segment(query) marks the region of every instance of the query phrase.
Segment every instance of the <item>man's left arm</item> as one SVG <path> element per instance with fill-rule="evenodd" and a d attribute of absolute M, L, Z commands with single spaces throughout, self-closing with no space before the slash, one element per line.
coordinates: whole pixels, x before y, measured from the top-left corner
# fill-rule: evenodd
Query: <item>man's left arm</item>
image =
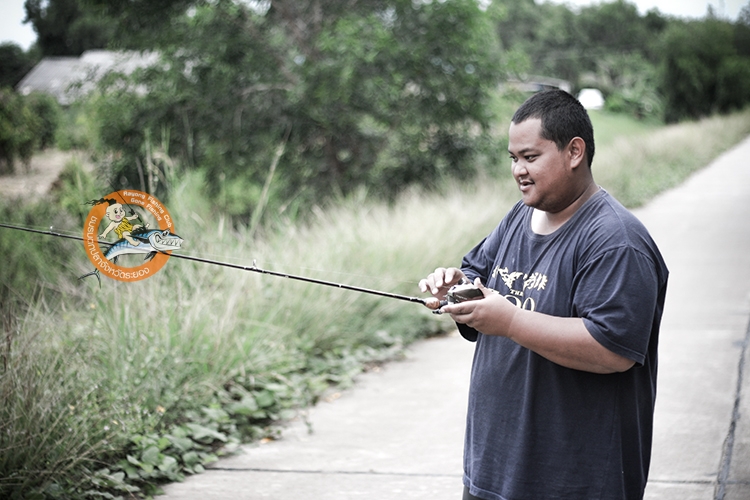
<path fill-rule="evenodd" d="M 485 294 L 484 299 L 443 306 L 443 311 L 449 314 L 458 323 L 465 324 L 487 335 L 504 336 L 557 364 L 574 369 L 603 374 L 613 373 L 626 371 L 634 365 L 634 361 L 617 354 L 606 348 L 593 337 L 586 327 L 582 318 L 568 317 L 558 317 L 536 312 L 520 309 L 492 290 L 485 288 L 477 281 Z"/>

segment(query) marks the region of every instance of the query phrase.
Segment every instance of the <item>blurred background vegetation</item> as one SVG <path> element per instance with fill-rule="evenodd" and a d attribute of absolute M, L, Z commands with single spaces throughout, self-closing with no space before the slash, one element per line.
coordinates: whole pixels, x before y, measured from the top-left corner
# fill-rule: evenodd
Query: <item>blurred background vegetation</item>
<path fill-rule="evenodd" d="M 492 102 L 500 86 L 528 80 L 534 75 L 570 81 L 572 93 L 589 86 L 602 90 L 609 110 L 669 123 L 742 109 L 750 99 L 750 7 L 745 6 L 735 22 L 721 19 L 709 12 L 703 20 L 685 20 L 662 15 L 655 9 L 641 16 L 635 5 L 624 0 L 600 3 L 574 11 L 567 6 L 530 0 L 482 2 L 480 9 L 476 0 L 426 1 L 409 0 L 351 1 L 182 0 L 111 2 L 103 0 L 26 0 L 27 18 L 38 33 L 38 41 L 27 53 L 10 43 L 0 47 L 0 84 L 12 88 L 41 56 L 79 55 L 89 49 L 133 50 L 159 54 L 158 63 L 130 74 L 110 74 L 88 100 L 60 113 L 38 97 L 21 98 L 8 89 L 0 94 L 5 112 L 0 119 L 0 169 L 11 170 L 16 160 L 27 161 L 34 148 L 52 144 L 50 130 L 63 121 L 62 146 L 93 148 L 113 185 L 136 185 L 165 197 L 175 162 L 181 171 L 201 170 L 218 208 L 236 217 L 260 220 L 264 212 L 296 215 L 306 207 L 364 186 L 374 195 L 391 198 L 412 184 L 434 189 L 445 178 L 463 179 L 494 170 L 505 149 L 493 133 Z"/>
<path fill-rule="evenodd" d="M 11 44 L 0 45 L 0 175 L 22 175 L 34 154 L 45 147 L 83 152 L 94 170 L 73 158 L 43 198 L 4 197 L 0 202 L 0 222 L 79 235 L 87 209 L 84 202 L 125 187 L 154 193 L 169 209 L 188 254 L 305 275 L 413 296 L 417 281 L 437 265 L 453 264 L 492 228 L 518 196 L 507 169 L 507 128 L 511 114 L 528 94 L 520 84 L 551 77 L 569 82 L 573 93 L 592 86 L 605 94 L 605 109 L 591 112 L 597 140 L 596 180 L 628 206 L 636 207 L 675 184 L 750 134 L 750 3 L 732 23 L 710 13 L 702 20 L 675 19 L 653 10 L 643 15 L 628 1 L 607 2 L 580 9 L 536 1 L 321 0 L 130 0 L 26 0 L 26 12 L 39 37 L 29 52 Z M 139 498 L 155 493 L 160 482 L 178 480 L 246 441 L 274 438 L 285 418 L 304 418 L 305 408 L 350 383 L 363 369 L 399 357 L 411 341 L 450 329 L 449 323 L 415 305 L 172 259 L 160 274 L 139 283 L 77 282 L 91 268 L 79 243 L 0 228 L 0 498 Z M 42 56 L 77 56 L 99 48 L 157 54 L 157 63 L 129 74 L 112 73 L 97 82 L 96 91 L 64 106 L 45 94 L 20 95 L 14 87 Z"/>

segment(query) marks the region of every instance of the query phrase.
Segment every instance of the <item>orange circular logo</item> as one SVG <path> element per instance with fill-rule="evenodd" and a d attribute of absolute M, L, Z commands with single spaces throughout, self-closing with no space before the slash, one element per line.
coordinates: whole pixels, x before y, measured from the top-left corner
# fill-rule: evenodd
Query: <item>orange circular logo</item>
<path fill-rule="evenodd" d="M 111 193 L 98 200 L 89 201 L 92 207 L 84 223 L 83 237 L 86 254 L 96 269 L 88 275 L 94 274 L 98 277 L 99 273 L 119 281 L 138 281 L 152 276 L 162 268 L 169 258 L 171 251 L 180 249 L 183 240 L 174 231 L 174 223 L 170 214 L 161 202 L 149 194 L 133 190 L 119 190 Z"/>

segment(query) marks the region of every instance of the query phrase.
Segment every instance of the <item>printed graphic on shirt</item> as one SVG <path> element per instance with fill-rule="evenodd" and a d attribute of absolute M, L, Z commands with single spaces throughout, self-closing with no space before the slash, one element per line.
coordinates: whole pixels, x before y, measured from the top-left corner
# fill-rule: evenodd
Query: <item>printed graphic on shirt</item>
<path fill-rule="evenodd" d="M 86 253 L 95 268 L 92 272 L 80 277 L 79 279 L 94 275 L 100 281 L 100 273 L 119 281 L 138 281 L 152 276 L 164 266 L 172 250 L 180 250 L 183 239 L 175 233 L 173 218 L 161 202 L 149 194 L 133 190 L 119 190 L 111 193 L 97 200 L 86 202 L 93 206 L 85 220 L 83 235 Z M 116 239 L 107 245 L 101 244 L 113 235 Z"/>
<path fill-rule="evenodd" d="M 493 270 L 492 277 L 495 278 L 499 277 L 507 288 L 509 293 L 504 296 L 520 307 L 524 309 L 534 310 L 536 304 L 533 298 L 529 297 L 524 298 L 527 291 L 536 290 L 542 291 L 545 290 L 549 281 L 547 275 L 538 272 L 534 272 L 530 274 L 519 271 L 515 271 L 511 272 L 507 267 L 503 268 L 498 266 Z M 520 289 L 516 288 L 517 284 Z"/>

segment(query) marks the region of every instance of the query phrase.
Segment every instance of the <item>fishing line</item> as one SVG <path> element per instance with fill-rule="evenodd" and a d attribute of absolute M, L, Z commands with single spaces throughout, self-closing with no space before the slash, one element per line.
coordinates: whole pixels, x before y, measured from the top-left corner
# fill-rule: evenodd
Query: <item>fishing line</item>
<path fill-rule="evenodd" d="M 257 266 L 254 259 L 252 266 L 237 264 L 183 254 L 160 252 L 170 257 L 251 272 L 290 279 L 319 285 L 332 287 L 400 300 L 422 304 L 431 309 L 437 309 L 437 299 L 431 298 L 426 299 L 387 292 L 335 282 L 263 269 Z M 0 223 L 0 227 L 56 237 L 84 241 L 83 236 L 75 236 L 53 231 L 52 225 L 48 230 L 35 229 L 26 227 Z M 100 245 L 112 246 L 113 243 L 98 240 Z"/>
<path fill-rule="evenodd" d="M 340 271 L 331 271 L 314 267 L 300 266 L 293 266 L 293 268 L 302 271 L 326 274 L 334 274 L 339 276 L 377 280 L 384 282 L 399 284 L 414 283 L 415 280 L 410 280 L 389 276 L 376 276 L 360 273 L 355 273 Z M 4 227 L 12 229 L 16 229 L 24 231 L 82 241 L 84 239 L 78 236 L 79 232 L 56 229 L 52 226 L 45 230 L 40 226 L 33 227 L 11 225 L 6 223 L 0 223 L 0 227 Z M 216 260 L 221 259 L 225 259 L 228 264 L 240 264 L 242 260 L 240 257 L 226 256 L 219 254 L 202 252 L 196 257 Z M 97 240 L 101 246 L 112 246 L 113 243 L 101 240 Z M 176 257 L 176 253 L 170 255 Z"/>
<path fill-rule="evenodd" d="M 411 280 L 398 277 L 381 275 L 375 276 L 367 274 L 323 269 L 315 267 L 299 266 L 292 266 L 292 268 L 304 273 L 308 272 L 331 275 L 336 275 L 340 277 L 357 278 L 372 280 L 377 280 L 381 285 L 386 284 L 414 284 L 416 280 Z M 201 252 L 197 257 L 218 260 L 224 260 L 225 262 L 239 264 L 243 261 L 241 257 L 227 256 L 210 252 Z M 78 232 L 55 230 L 58 235 L 69 235 L 67 237 L 71 239 L 81 239 L 76 236 Z M 110 242 L 98 240 L 100 245 L 113 246 Z M 48 231 L 39 230 L 39 232 L 48 235 Z M 8 224 L 0 224 L 0 227 L 8 227 Z M 55 226 L 50 226 L 49 231 L 53 230 Z M 21 230 L 21 225 L 16 227 Z M 133 209 L 128 205 L 132 212 Z"/>

